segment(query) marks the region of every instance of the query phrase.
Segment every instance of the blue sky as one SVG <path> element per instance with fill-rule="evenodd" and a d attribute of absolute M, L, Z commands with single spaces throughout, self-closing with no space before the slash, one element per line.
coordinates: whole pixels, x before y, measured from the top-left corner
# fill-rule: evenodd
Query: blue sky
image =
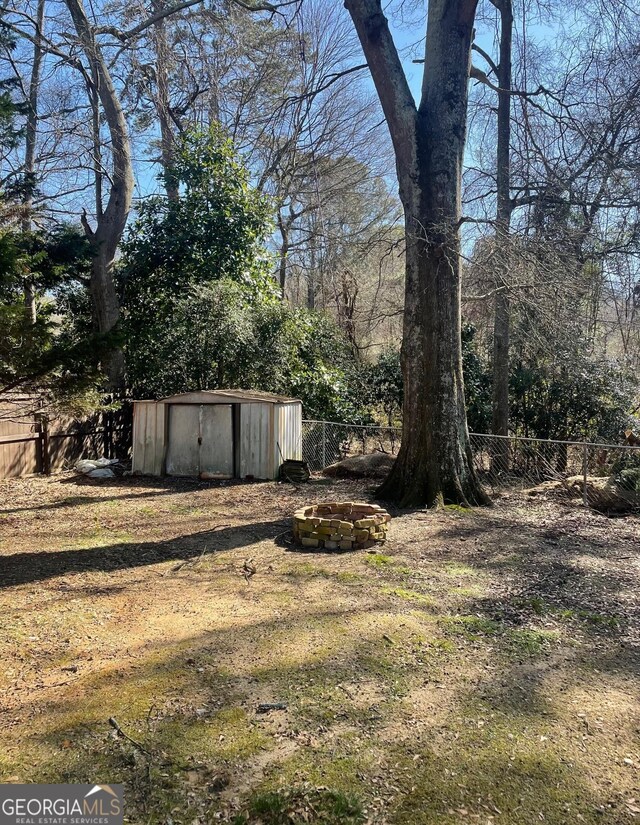
<path fill-rule="evenodd" d="M 415 58 L 422 58 L 424 54 L 424 39 L 426 32 L 426 24 L 424 12 L 416 12 L 414 21 L 402 22 L 389 15 L 390 25 L 396 46 L 401 57 L 405 72 L 416 101 L 420 99 L 423 65 L 411 62 Z M 158 170 L 156 165 L 143 161 L 137 165 L 137 197 L 143 197 L 148 194 L 159 191 L 161 187 L 156 178 Z M 527 35 L 536 41 L 555 38 L 556 32 L 552 27 L 532 22 L 527 29 Z M 493 33 L 479 27 L 476 40 L 495 60 L 496 50 Z M 476 55 L 476 61 L 481 68 L 487 68 L 482 59 Z M 369 73 L 366 72 L 367 82 L 373 86 Z"/>

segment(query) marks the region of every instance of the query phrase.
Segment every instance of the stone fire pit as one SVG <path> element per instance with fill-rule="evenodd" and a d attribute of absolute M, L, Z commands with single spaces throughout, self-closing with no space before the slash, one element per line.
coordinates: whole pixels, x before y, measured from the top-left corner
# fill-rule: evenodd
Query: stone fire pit
<path fill-rule="evenodd" d="M 304 507 L 296 511 L 293 518 L 293 527 L 294 539 L 305 547 L 344 551 L 371 547 L 386 542 L 388 523 L 392 517 L 381 506 L 358 502 L 331 502 Z"/>

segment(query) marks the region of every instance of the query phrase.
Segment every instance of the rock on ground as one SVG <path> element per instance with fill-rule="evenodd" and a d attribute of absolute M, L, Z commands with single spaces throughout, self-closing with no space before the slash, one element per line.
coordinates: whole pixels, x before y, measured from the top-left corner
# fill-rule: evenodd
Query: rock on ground
<path fill-rule="evenodd" d="M 633 490 L 624 489 L 612 478 L 588 476 L 586 481 L 587 491 L 587 499 L 591 508 L 607 513 L 625 513 L 640 510 L 640 495 Z M 527 491 L 529 496 L 550 495 L 561 498 L 570 499 L 583 499 L 584 481 L 583 476 L 572 476 L 565 479 L 555 480 L 545 482 Z"/>
<path fill-rule="evenodd" d="M 370 454 L 353 456 L 330 465 L 321 472 L 326 476 L 338 478 L 368 478 L 385 479 L 395 462 L 395 456 L 380 452 Z"/>

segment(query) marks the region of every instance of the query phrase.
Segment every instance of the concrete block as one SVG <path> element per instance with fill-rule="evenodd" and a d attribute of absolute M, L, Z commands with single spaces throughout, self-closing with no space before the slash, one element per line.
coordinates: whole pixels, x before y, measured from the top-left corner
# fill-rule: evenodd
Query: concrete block
<path fill-rule="evenodd" d="M 377 526 L 377 521 L 372 518 L 365 518 L 357 521 L 353 524 L 357 528 L 368 528 Z"/>

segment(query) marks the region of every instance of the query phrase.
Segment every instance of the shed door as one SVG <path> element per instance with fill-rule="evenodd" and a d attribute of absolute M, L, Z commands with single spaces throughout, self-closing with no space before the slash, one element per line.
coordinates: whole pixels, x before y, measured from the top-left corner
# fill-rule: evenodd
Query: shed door
<path fill-rule="evenodd" d="M 234 477 L 234 459 L 232 413 L 232 405 L 215 405 L 204 405 L 200 407 L 200 434 L 201 438 L 200 453 L 200 474 L 204 477 Z"/>
<path fill-rule="evenodd" d="M 272 454 L 273 450 L 272 427 L 273 405 L 266 403 L 245 403 L 240 406 L 240 477 L 251 475 L 256 478 L 263 479 L 273 478 L 273 465 Z"/>
<path fill-rule="evenodd" d="M 180 476 L 233 477 L 233 444 L 232 405 L 183 405 L 175 404 L 170 406 L 166 468 L 167 475 Z"/>
<path fill-rule="evenodd" d="M 166 473 L 175 476 L 199 476 L 199 406 L 193 405 L 174 405 L 169 407 L 168 444 L 166 463 Z"/>

